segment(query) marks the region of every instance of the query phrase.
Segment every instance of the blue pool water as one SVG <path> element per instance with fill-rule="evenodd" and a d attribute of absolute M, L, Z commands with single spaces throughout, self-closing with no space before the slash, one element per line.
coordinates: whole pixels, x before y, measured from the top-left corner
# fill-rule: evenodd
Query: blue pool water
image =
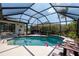
<path fill-rule="evenodd" d="M 46 37 L 38 36 L 28 36 L 24 37 L 19 37 L 12 39 L 8 41 L 8 45 L 21 45 L 34 46 L 45 46 L 45 44 L 48 44 L 50 46 L 57 45 L 55 44 L 63 43 L 63 41 L 60 37 L 56 36 L 50 36 Z"/>

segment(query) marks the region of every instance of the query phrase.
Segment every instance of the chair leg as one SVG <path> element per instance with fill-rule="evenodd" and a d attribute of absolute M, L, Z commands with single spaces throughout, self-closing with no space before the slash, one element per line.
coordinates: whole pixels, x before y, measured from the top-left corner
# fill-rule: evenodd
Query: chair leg
<path fill-rule="evenodd" d="M 74 55 L 77 56 L 79 56 L 78 52 L 74 51 Z"/>
<path fill-rule="evenodd" d="M 63 51 L 63 56 L 67 56 L 67 49 L 64 48 Z"/>

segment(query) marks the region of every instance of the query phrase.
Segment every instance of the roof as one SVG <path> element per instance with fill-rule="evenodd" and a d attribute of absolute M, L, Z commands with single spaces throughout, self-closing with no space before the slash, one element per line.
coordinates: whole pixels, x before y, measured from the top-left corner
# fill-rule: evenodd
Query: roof
<path fill-rule="evenodd" d="M 73 19 L 77 20 L 79 17 L 79 3 L 56 3 L 58 4 L 54 3 L 1 3 L 0 6 L 0 10 L 2 10 L 2 12 L 1 13 L 3 17 L 9 19 L 13 19 L 13 21 L 26 22 L 27 23 L 34 24 L 35 23 L 36 24 L 48 22 L 49 23 L 56 23 L 54 22 L 59 23 L 57 22 L 61 23 L 64 22 L 62 23 L 67 22 L 69 22 L 73 20 Z"/>

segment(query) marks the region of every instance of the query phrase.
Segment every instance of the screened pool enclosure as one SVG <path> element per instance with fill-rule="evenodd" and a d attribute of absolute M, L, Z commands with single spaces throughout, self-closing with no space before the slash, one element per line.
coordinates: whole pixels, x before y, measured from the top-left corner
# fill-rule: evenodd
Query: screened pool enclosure
<path fill-rule="evenodd" d="M 31 31 L 31 33 L 35 33 L 37 32 L 43 34 L 47 33 L 48 32 L 50 34 L 62 34 L 62 32 L 68 33 L 66 32 L 70 31 L 74 31 L 75 32 L 76 30 L 76 35 L 79 35 L 79 29 L 78 31 L 79 26 L 78 28 L 79 24 L 78 25 L 79 20 L 78 22 L 79 16 L 79 4 L 77 3 L 0 3 L 0 20 L 7 20 L 17 22 L 21 22 L 25 24 L 27 29 L 26 28 L 26 33 L 29 31 Z M 72 26 L 71 27 L 67 27 L 72 23 L 76 23 L 75 28 L 74 30 Z M 55 31 L 56 30 L 58 31 Z"/>

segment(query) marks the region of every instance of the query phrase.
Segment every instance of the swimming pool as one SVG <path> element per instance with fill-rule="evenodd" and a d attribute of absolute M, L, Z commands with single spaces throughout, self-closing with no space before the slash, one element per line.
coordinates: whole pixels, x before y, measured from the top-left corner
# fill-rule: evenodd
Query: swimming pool
<path fill-rule="evenodd" d="M 8 45 L 21 45 L 34 46 L 45 46 L 45 44 L 48 44 L 50 46 L 57 45 L 55 44 L 63 43 L 63 41 L 60 37 L 56 36 L 50 36 L 46 37 L 40 36 L 28 36 L 24 37 L 19 37 L 9 40 L 8 41 Z"/>

